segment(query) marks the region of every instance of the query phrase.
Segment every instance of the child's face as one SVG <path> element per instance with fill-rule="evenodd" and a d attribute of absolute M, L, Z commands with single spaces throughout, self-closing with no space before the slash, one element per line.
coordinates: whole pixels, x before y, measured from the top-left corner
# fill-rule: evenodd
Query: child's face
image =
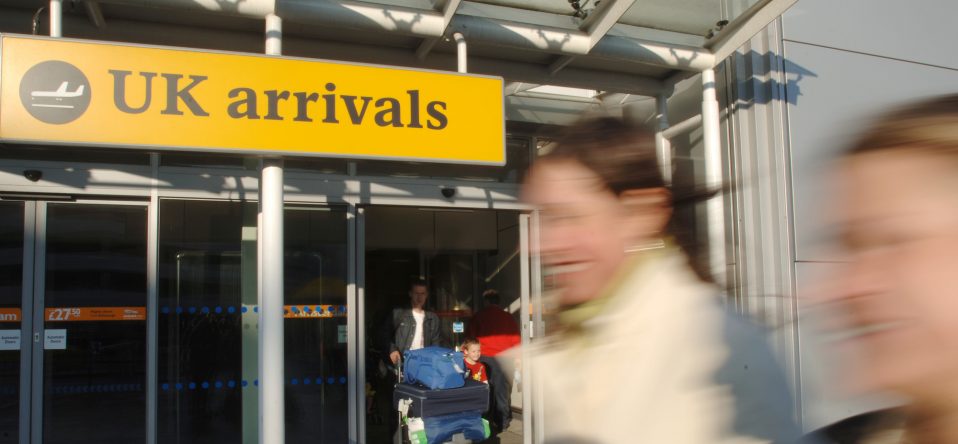
<path fill-rule="evenodd" d="M 478 361 L 481 355 L 481 346 L 478 344 L 472 344 L 467 346 L 464 352 L 466 357 L 471 361 Z"/>

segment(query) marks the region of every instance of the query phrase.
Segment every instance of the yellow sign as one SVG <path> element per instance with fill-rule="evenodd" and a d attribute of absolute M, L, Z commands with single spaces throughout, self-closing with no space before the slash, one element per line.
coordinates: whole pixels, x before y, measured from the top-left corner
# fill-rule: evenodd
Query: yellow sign
<path fill-rule="evenodd" d="M 2 35 L 0 39 L 0 139 L 12 142 L 30 142 L 165 149 L 408 160 L 497 165 L 504 164 L 505 134 L 501 78 L 248 54 L 225 53 L 22 36 Z"/>

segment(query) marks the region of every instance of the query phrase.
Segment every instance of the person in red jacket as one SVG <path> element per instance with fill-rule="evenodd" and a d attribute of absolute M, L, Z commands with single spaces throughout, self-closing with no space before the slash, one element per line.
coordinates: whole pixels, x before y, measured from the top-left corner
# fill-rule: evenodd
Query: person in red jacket
<path fill-rule="evenodd" d="M 481 346 L 482 354 L 480 361 L 484 364 L 487 371 L 492 396 L 490 422 L 494 429 L 502 431 L 508 428 L 512 418 L 511 401 L 512 386 L 513 382 L 511 376 L 504 372 L 495 357 L 502 352 L 519 345 L 520 341 L 519 327 L 514 317 L 500 306 L 500 295 L 496 290 L 490 289 L 483 293 L 485 306 L 473 316 L 467 327 L 466 336 L 477 338 Z"/>

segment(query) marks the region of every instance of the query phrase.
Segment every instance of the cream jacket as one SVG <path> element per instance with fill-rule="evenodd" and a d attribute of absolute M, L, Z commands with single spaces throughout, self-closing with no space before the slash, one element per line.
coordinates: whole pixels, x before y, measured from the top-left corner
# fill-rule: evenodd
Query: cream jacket
<path fill-rule="evenodd" d="M 792 417 L 792 405 L 784 378 L 756 329 L 726 313 L 717 299 L 717 290 L 697 279 L 679 252 L 666 248 L 633 268 L 599 312 L 573 334 L 562 335 L 534 348 L 531 363 L 542 410 L 543 431 L 546 443 L 654 443 L 685 444 L 797 442 L 799 434 Z"/>

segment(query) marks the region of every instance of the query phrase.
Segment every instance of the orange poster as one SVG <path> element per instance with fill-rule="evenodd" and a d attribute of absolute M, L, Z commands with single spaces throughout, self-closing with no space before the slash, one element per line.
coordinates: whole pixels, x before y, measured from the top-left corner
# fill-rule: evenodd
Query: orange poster
<path fill-rule="evenodd" d="M 286 305 L 284 308 L 284 318 L 322 318 L 345 317 L 347 313 L 345 305 Z"/>
<path fill-rule="evenodd" d="M 0 322 L 19 322 L 21 319 L 21 309 L 17 308 L 0 308 Z"/>
<path fill-rule="evenodd" d="M 45 309 L 45 320 L 49 322 L 82 321 L 141 321 L 146 319 L 146 307 L 59 307 Z"/>

